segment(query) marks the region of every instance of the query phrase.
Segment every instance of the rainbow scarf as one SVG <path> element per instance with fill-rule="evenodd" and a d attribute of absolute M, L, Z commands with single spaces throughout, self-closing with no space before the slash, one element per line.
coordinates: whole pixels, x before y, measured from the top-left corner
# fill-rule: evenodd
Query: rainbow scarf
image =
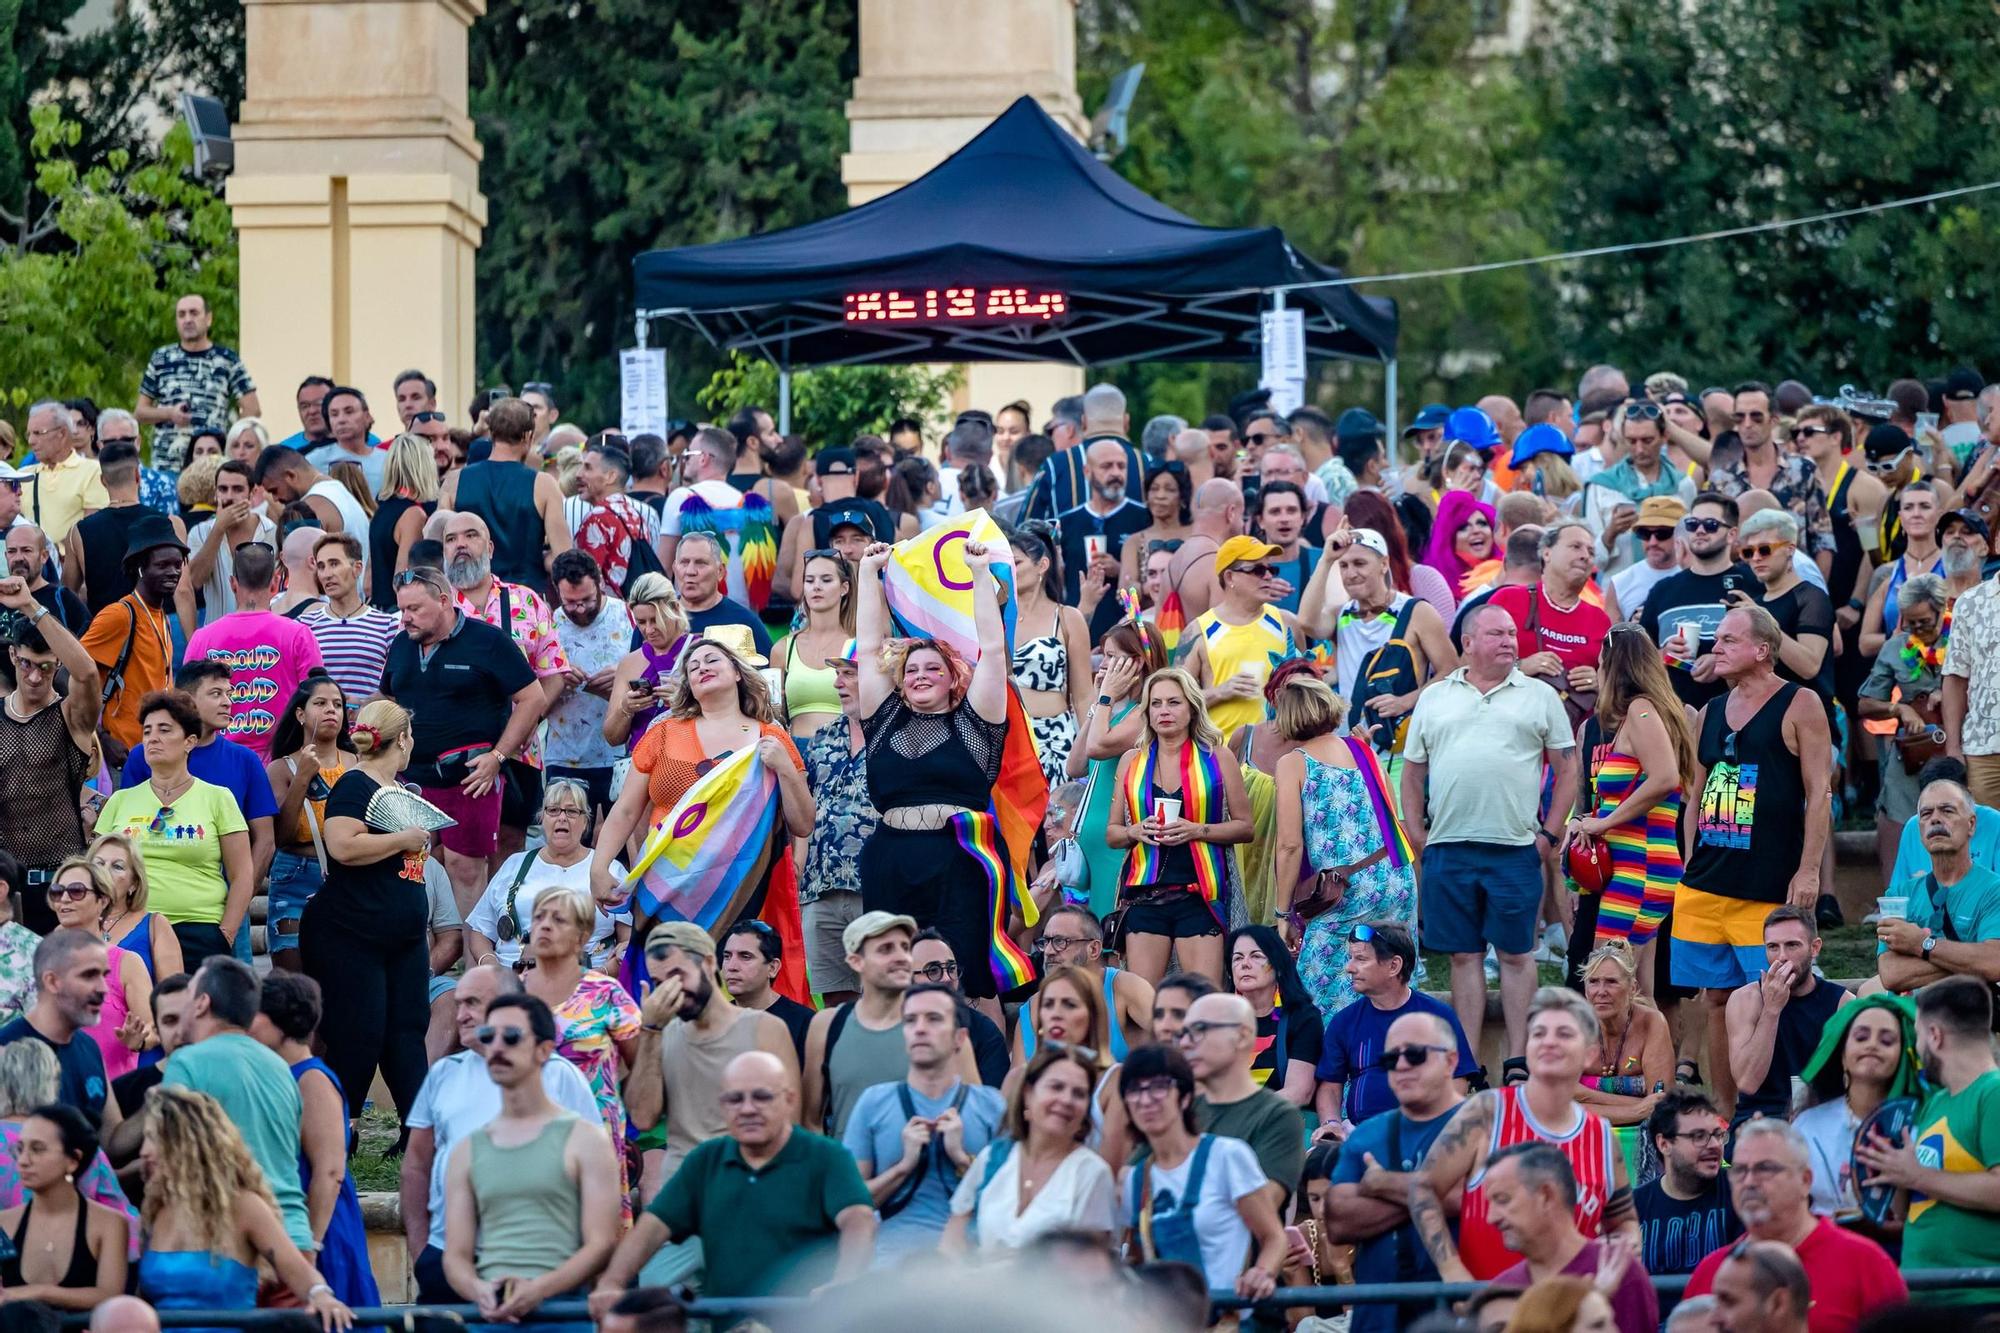
<path fill-rule="evenodd" d="M 1222 812 L 1224 785 L 1220 763 L 1215 752 L 1190 740 L 1181 746 L 1180 765 L 1183 818 L 1196 823 L 1217 823 Z M 1219 922 L 1223 920 L 1223 896 L 1227 882 L 1223 846 L 1197 841 L 1186 844 L 1193 856 L 1199 891 Z M 1143 760 L 1129 767 L 1125 785 L 1128 819 L 1135 820 L 1148 816 L 1159 758 L 1157 741 L 1147 747 Z M 1124 882 L 1128 887 L 1157 884 L 1163 856 L 1159 846 L 1135 842 L 1128 854 Z"/>
<path fill-rule="evenodd" d="M 1010 908 L 1018 905 L 1029 925 L 1038 918 L 1033 902 L 1026 892 L 1023 877 L 1010 871 L 1007 847 L 1002 839 L 1000 819 L 990 811 L 964 811 L 952 817 L 950 823 L 961 850 L 978 866 L 987 891 L 990 934 L 989 965 L 1001 996 L 1034 981 L 1033 965 L 1008 932 Z"/>
<path fill-rule="evenodd" d="M 1375 814 L 1379 832 L 1387 849 L 1387 859 L 1393 867 L 1401 868 L 1410 865 L 1414 859 L 1414 852 L 1397 817 L 1384 770 L 1372 746 L 1347 735 L 1344 740 L 1353 758 L 1355 768 L 1362 780 Z"/>

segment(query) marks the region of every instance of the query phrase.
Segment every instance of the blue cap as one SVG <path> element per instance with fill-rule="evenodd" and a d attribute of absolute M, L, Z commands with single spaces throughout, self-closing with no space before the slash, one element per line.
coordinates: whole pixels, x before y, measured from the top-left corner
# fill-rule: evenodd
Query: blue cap
<path fill-rule="evenodd" d="M 1403 431 L 1405 435 L 1418 431 L 1436 430 L 1445 427 L 1451 412 L 1447 404 L 1431 403 L 1423 406 Z"/>
<path fill-rule="evenodd" d="M 1476 407 L 1464 407 L 1451 412 L 1444 426 L 1444 437 L 1447 442 L 1461 442 L 1482 450 L 1498 447 L 1502 441 L 1496 425 L 1489 414 Z"/>
<path fill-rule="evenodd" d="M 1527 428 L 1515 440 L 1509 467 L 1518 467 L 1534 456 L 1546 453 L 1554 454 L 1567 458 L 1573 456 L 1574 448 L 1570 440 L 1557 428 L 1546 421 Z"/>
<path fill-rule="evenodd" d="M 1379 420 L 1367 409 L 1351 408 L 1343 411 L 1336 424 L 1336 442 L 1358 441 L 1369 438 L 1380 440 L 1384 435 Z"/>

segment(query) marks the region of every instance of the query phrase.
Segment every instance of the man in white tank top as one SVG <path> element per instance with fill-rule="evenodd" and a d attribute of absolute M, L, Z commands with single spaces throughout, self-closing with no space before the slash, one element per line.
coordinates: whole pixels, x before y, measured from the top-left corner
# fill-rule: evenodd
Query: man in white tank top
<path fill-rule="evenodd" d="M 358 499 L 343 485 L 311 465 L 299 451 L 274 445 L 258 456 L 256 482 L 283 505 L 302 501 L 315 513 L 326 532 L 349 532 L 363 543 L 364 587 L 369 520 Z"/>

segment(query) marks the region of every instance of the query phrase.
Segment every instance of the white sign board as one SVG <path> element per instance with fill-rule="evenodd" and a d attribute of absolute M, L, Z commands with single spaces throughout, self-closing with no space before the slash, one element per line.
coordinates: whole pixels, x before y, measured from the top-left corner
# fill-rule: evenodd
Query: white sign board
<path fill-rule="evenodd" d="M 1260 387 L 1271 391 L 1270 406 L 1274 410 L 1287 415 L 1303 404 L 1306 379 L 1306 353 L 1303 309 L 1289 309 L 1262 312 L 1262 369 Z"/>
<path fill-rule="evenodd" d="M 620 354 L 621 386 L 621 432 L 628 436 L 645 433 L 665 436 L 668 417 L 668 392 L 665 348 L 623 349 Z"/>

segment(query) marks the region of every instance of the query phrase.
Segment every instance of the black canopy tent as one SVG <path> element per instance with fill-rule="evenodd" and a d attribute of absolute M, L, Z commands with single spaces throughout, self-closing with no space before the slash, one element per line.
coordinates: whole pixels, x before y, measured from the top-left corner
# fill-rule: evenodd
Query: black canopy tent
<path fill-rule="evenodd" d="M 641 255 L 635 261 L 637 320 L 641 345 L 654 318 L 687 325 L 717 347 L 755 351 L 780 365 L 1023 360 L 1100 364 L 1131 360 L 1258 360 L 1262 311 L 1288 303 L 1304 312 L 1306 355 L 1385 362 L 1393 384 L 1396 314 L 1393 302 L 1363 297 L 1349 287 L 1292 287 L 1338 277 L 1337 272 L 1297 254 L 1277 228 L 1229 229 L 1203 226 L 1150 198 L 1091 156 L 1031 98 L 1022 97 L 977 136 L 921 179 L 835 217 L 785 231 Z"/>

